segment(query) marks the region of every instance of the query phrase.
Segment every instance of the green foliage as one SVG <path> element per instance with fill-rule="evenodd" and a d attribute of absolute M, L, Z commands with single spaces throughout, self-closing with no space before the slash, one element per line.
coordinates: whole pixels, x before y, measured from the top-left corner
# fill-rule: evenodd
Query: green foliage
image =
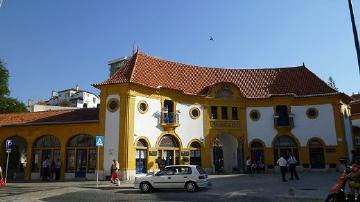
<path fill-rule="evenodd" d="M 9 73 L 4 63 L 0 60 L 0 113 L 22 112 L 23 112 L 27 111 L 26 106 L 21 102 L 14 98 L 8 97 L 10 93 L 8 86 Z"/>
<path fill-rule="evenodd" d="M 0 96 L 0 113 L 5 113 L 20 112 L 24 112 L 26 111 L 26 107 L 23 103 L 18 101 L 17 99 L 8 97 Z"/>
<path fill-rule="evenodd" d="M 0 96 L 8 96 L 10 92 L 8 87 L 8 83 L 9 73 L 5 66 L 5 65 L 0 59 Z"/>

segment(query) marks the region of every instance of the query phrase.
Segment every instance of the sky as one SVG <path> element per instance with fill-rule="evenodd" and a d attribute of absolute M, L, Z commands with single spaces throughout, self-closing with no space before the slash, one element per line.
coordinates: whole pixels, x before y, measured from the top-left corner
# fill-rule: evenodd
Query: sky
<path fill-rule="evenodd" d="M 90 85 L 108 79 L 109 70 L 108 61 L 121 57 L 131 55 L 134 47 L 138 47 L 144 53 L 164 59 L 199 66 L 234 68 L 267 68 L 299 66 L 303 64 L 327 83 L 329 76 L 333 78 L 339 91 L 350 94 L 360 91 L 360 78 L 353 38 L 347 0 L 250 0 L 219 1 L 213 0 L 152 0 L 50 0 L 4 0 L 0 13 L 0 57 L 5 63 L 10 73 L 9 84 L 11 96 L 25 102 L 29 99 L 36 101 L 49 99 L 52 90 L 58 91 L 78 86 L 82 89 L 97 93 L 100 92 Z M 360 22 L 360 1 L 354 1 L 355 18 Z"/>

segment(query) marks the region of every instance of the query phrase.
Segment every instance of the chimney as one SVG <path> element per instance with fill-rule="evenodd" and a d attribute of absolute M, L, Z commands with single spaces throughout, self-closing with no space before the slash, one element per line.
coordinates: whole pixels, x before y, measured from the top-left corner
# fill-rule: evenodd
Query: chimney
<path fill-rule="evenodd" d="M 79 85 L 76 85 L 76 91 L 79 91 Z"/>

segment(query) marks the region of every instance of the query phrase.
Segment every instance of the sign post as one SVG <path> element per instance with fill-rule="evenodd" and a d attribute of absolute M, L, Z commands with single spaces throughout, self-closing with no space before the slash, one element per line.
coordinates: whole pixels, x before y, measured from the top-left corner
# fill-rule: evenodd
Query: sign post
<path fill-rule="evenodd" d="M 12 140 L 6 140 L 6 147 L 7 157 L 6 170 L 5 179 L 5 183 L 7 182 L 8 168 L 9 159 L 9 155 L 12 149 L 13 145 L 13 144 Z"/>
<path fill-rule="evenodd" d="M 99 148 L 102 146 L 104 146 L 104 136 L 96 136 L 96 140 L 97 154 L 97 177 L 96 175 L 97 181 L 97 186 L 98 188 L 99 170 Z"/>

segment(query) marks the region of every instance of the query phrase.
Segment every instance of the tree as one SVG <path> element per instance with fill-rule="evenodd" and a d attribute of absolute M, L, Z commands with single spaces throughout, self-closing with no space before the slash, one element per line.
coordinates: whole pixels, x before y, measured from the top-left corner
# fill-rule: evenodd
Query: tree
<path fill-rule="evenodd" d="M 8 96 L 10 92 L 8 87 L 8 83 L 9 73 L 5 66 L 5 65 L 0 59 L 0 96 Z"/>
<path fill-rule="evenodd" d="M 0 60 L 0 113 L 22 112 L 26 112 L 26 105 L 14 98 L 9 97 L 10 91 L 8 85 L 9 73 L 4 63 Z"/>
<path fill-rule="evenodd" d="M 333 89 L 338 90 L 338 88 L 336 88 L 336 86 L 335 82 L 331 76 L 330 76 L 328 81 L 328 85 L 332 87 Z"/>

